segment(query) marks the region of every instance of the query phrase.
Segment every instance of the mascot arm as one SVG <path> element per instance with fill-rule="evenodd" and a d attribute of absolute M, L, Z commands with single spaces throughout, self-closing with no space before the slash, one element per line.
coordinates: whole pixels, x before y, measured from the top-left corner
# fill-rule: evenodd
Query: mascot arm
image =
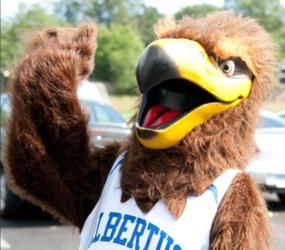
<path fill-rule="evenodd" d="M 28 47 L 26 56 L 14 71 L 11 85 L 12 103 L 12 111 L 8 136 L 6 173 L 8 181 L 12 189 L 24 198 L 33 202 L 62 220 L 67 221 L 81 228 L 86 218 L 98 200 L 108 172 L 116 156 L 119 146 L 114 144 L 102 149 L 90 148 L 87 129 L 87 121 L 77 98 L 77 86 L 80 81 L 87 77 L 93 67 L 93 60 L 96 47 L 96 28 L 94 24 L 85 24 L 77 28 L 52 28 L 39 32 L 31 41 Z"/>
<path fill-rule="evenodd" d="M 241 173 L 235 178 L 224 198 L 221 203 L 211 229 L 210 243 L 211 249 L 220 250 L 232 249 L 233 250 L 255 250 L 253 249 L 266 250 L 271 249 L 270 234 L 270 228 L 265 203 L 258 189 L 251 176 L 245 173 Z"/>

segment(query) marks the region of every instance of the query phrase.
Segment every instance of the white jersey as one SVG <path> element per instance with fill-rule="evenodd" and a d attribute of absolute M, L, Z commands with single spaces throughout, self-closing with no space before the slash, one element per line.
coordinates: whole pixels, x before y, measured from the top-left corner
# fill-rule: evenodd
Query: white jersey
<path fill-rule="evenodd" d="M 214 181 L 212 185 L 201 196 L 188 196 L 186 207 L 181 217 L 177 219 L 171 214 L 162 201 L 158 201 L 148 214 L 143 214 L 132 197 L 125 204 L 120 201 L 122 192 L 120 186 L 120 170 L 124 155 L 120 155 L 116 160 L 109 174 L 99 201 L 85 222 L 81 235 L 81 240 L 79 250 L 120 250 L 124 249 L 159 250 L 205 250 L 209 248 L 209 237 L 211 226 L 219 205 L 222 199 L 233 179 L 240 170 L 234 169 L 230 169 L 226 171 Z"/>

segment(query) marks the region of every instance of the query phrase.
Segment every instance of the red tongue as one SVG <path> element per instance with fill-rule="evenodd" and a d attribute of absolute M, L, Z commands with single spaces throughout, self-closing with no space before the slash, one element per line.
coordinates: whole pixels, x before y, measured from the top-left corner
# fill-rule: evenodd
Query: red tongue
<path fill-rule="evenodd" d="M 156 105 L 149 109 L 144 120 L 143 125 L 146 128 L 155 128 L 160 126 L 172 120 L 178 116 L 182 114 L 181 112 L 169 109 L 161 105 Z"/>

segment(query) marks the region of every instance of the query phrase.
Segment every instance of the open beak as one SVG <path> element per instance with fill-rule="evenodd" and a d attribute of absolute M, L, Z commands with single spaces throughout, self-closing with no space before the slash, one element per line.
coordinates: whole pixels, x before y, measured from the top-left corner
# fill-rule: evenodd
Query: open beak
<path fill-rule="evenodd" d="M 146 147 L 156 149 L 162 149 L 171 147 L 175 145 L 196 127 L 215 115 L 224 111 L 229 108 L 237 105 L 243 100 L 249 96 L 252 84 L 250 77 L 242 76 L 234 76 L 230 77 L 224 74 L 212 58 L 210 58 L 202 46 L 197 42 L 187 39 L 172 39 L 168 38 L 158 40 L 150 44 L 143 52 L 138 61 L 136 73 L 138 85 L 143 97 L 136 123 L 136 132 L 138 140 Z"/>

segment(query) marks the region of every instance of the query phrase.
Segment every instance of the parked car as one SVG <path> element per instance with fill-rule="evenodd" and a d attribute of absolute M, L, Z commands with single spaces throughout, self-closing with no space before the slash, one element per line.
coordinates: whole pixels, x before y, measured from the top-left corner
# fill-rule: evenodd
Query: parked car
<path fill-rule="evenodd" d="M 81 86 L 78 92 L 78 96 L 83 110 L 88 116 L 89 119 L 88 128 L 90 136 L 90 140 L 100 147 L 104 147 L 105 144 L 114 140 L 124 140 L 130 133 L 130 129 L 122 116 L 110 105 L 101 99 L 98 101 L 91 95 L 84 96 L 85 90 Z M 0 143 L 1 149 L 0 175 L 1 200 L 1 217 L 16 217 L 20 213 L 26 213 L 26 211 L 37 210 L 30 204 L 20 199 L 15 194 L 11 192 L 6 183 L 3 171 L 4 153 L 5 138 L 6 132 L 7 119 L 11 110 L 10 99 L 7 93 L 1 94 L 1 139 Z M 93 87 L 88 86 L 89 90 Z"/>
<path fill-rule="evenodd" d="M 249 165 L 247 169 L 252 175 L 256 181 L 265 191 L 274 192 L 278 195 L 281 202 L 285 202 L 285 122 L 280 118 L 276 115 L 270 112 L 266 111 L 261 111 L 261 117 L 262 119 L 260 128 L 257 131 L 255 135 L 255 139 L 258 147 L 256 156 Z"/>
<path fill-rule="evenodd" d="M 83 108 L 89 115 L 89 128 L 88 128 L 91 140 L 93 142 L 98 146 L 103 146 L 107 143 L 116 140 L 122 140 L 126 138 L 130 133 L 130 129 L 127 124 L 123 117 L 109 105 L 105 104 L 101 104 L 94 101 L 87 100 L 81 99 L 80 101 Z"/>

